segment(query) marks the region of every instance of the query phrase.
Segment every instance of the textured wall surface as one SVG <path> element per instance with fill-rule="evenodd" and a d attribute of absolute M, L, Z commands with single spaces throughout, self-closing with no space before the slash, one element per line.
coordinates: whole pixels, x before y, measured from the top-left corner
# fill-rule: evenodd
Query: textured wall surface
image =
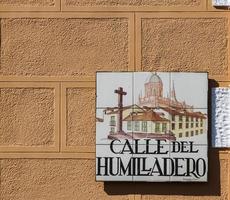
<path fill-rule="evenodd" d="M 68 87 L 66 96 L 67 100 L 67 128 L 66 145 L 69 146 L 94 145 L 95 143 L 95 135 L 96 137 L 95 128 L 95 90 L 90 88 L 69 88 Z"/>
<path fill-rule="evenodd" d="M 228 68 L 227 63 L 228 58 L 227 49 L 228 23 L 227 18 L 213 19 L 198 18 L 200 19 L 189 18 L 181 19 L 182 18 L 168 19 L 163 19 L 142 19 L 141 24 L 142 24 L 141 31 L 141 45 L 142 55 L 141 65 L 144 70 L 171 70 L 180 71 L 183 67 L 183 71 L 208 71 L 211 75 L 215 74 L 215 75 L 227 73 Z"/>
<path fill-rule="evenodd" d="M 166 1 L 148 0 L 106 0 L 108 1 L 100 0 L 97 1 L 93 0 L 66 0 L 66 5 L 69 6 L 195 6 L 195 7 L 201 4 L 201 0 L 170 0 Z"/>
<path fill-rule="evenodd" d="M 107 199 L 116 200 L 128 200 L 128 195 L 123 195 L 109 196 L 104 190 L 103 183 L 95 183 L 95 167 L 94 160 L 72 159 L 23 159 L 3 159 L 1 161 L 1 195 L 2 199 L 7 200 L 17 199 L 18 200 L 38 199 L 45 200 L 43 199 L 56 200 L 64 200 L 68 199 L 73 200 L 77 200 L 81 199 L 88 200 Z"/>
<path fill-rule="evenodd" d="M 104 19 L 51 19 L 36 19 L 1 19 L 2 43 L 1 66 L 0 74 L 5 75 L 32 76 L 32 75 L 41 76 L 56 76 L 60 75 L 65 76 L 70 76 L 93 75 L 96 70 L 127 70 L 128 64 L 128 22 L 126 18 Z"/>
<path fill-rule="evenodd" d="M 21 6 L 54 6 L 55 2 L 54 0 L 0 0 L 0 5 L 6 5 Z"/>
<path fill-rule="evenodd" d="M 0 88 L 0 146 L 52 146 L 54 143 L 54 93 L 53 89 L 43 88 Z"/>
<path fill-rule="evenodd" d="M 121 200 L 230 200 L 229 188 L 229 170 L 230 158 L 229 149 L 215 149 L 209 148 L 209 166 L 208 183 L 137 183 L 119 182 L 111 183 L 95 182 L 95 71 L 209 71 L 209 89 L 218 86 L 226 86 L 230 84 L 229 56 L 229 25 L 230 13 L 224 8 L 213 8 L 210 0 L 31 0 L 0 0 L 1 45 L 0 64 L 0 200 Z M 209 104 L 209 119 L 211 111 Z"/>

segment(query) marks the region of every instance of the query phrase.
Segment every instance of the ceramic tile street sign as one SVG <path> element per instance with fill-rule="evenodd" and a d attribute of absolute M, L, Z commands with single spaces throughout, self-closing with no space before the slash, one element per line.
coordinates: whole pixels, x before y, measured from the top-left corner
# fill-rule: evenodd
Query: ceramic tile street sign
<path fill-rule="evenodd" d="M 207 100 L 208 84 L 207 73 L 182 73 L 152 72 L 97 72 L 97 79 L 96 142 L 96 180 L 101 181 L 138 181 L 161 182 L 175 181 L 206 182 L 208 166 L 207 149 Z"/>

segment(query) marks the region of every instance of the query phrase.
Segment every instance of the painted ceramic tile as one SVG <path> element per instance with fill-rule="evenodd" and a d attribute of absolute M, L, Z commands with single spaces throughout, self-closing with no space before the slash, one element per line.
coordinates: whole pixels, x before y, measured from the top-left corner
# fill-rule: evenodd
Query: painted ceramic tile
<path fill-rule="evenodd" d="M 111 110 L 110 108 L 98 108 L 96 112 L 96 144 L 110 144 L 112 140 L 118 139 L 120 140 L 120 144 L 123 144 L 128 140 L 131 145 L 133 142 L 133 129 L 135 125 L 132 120 L 132 117 L 129 117 L 129 119 L 124 120 L 124 119 L 128 117 L 127 113 L 132 113 L 132 108 L 127 108 L 126 110 L 122 110 L 122 115 L 120 118 L 119 113 L 119 109 L 117 108 Z M 122 121 L 121 118 L 123 119 Z"/>
<path fill-rule="evenodd" d="M 170 148 L 166 157 L 170 158 L 170 150 L 174 143 L 182 146 L 177 155 L 184 155 L 183 148 L 183 144 L 192 145 L 202 145 L 207 147 L 207 75 L 203 73 L 173 73 L 173 77 L 171 73 L 141 72 L 125 72 L 124 76 L 120 73 L 104 73 L 97 73 L 97 105 L 101 108 L 97 108 L 96 116 L 97 122 L 96 128 L 97 156 L 100 150 L 100 155 L 112 153 L 111 156 L 122 157 L 132 149 L 132 161 L 128 161 L 128 167 L 133 164 L 133 181 L 170 181 L 166 171 L 166 176 L 160 175 L 153 175 L 156 167 L 160 169 L 168 170 L 168 166 L 165 160 L 173 165 L 178 161 L 167 159 L 164 160 L 162 155 L 159 152 L 154 155 L 156 162 L 152 161 L 153 155 L 147 152 L 142 155 L 136 153 L 136 150 L 142 148 L 150 148 L 152 145 L 159 149 Z M 141 173 L 138 175 L 135 174 L 135 165 L 139 157 L 142 161 L 146 159 L 146 167 L 150 168 L 153 162 L 152 176 L 146 176 Z M 103 144 L 108 144 L 105 147 L 116 145 L 120 146 L 124 149 L 119 153 L 114 155 L 109 148 L 102 150 L 97 148 L 103 148 Z M 105 179 L 110 181 L 119 180 L 114 175 Z M 190 93 L 187 92 L 180 84 L 187 86 Z M 191 152 L 185 155 L 192 157 L 195 153 Z M 122 180 L 131 180 L 129 178 L 125 179 L 125 173 Z M 192 80 L 197 83 L 192 85 Z M 139 164 L 142 169 L 144 164 Z M 102 176 L 99 180 L 105 180 Z M 183 170 L 187 166 L 182 166 Z M 186 180 L 181 177 L 181 181 Z M 198 89 L 197 82 L 200 84 Z M 204 151 L 200 151 L 199 155 Z M 187 76 L 187 79 L 182 78 Z"/>
<path fill-rule="evenodd" d="M 128 145 L 126 145 L 124 150 L 124 145 L 119 145 L 113 144 L 115 145 L 96 145 L 96 180 L 99 181 L 132 181 L 133 177 L 132 166 L 133 159 L 132 161 L 132 147 Z"/>
<path fill-rule="evenodd" d="M 178 109 L 189 109 L 198 108 L 207 109 L 207 102 L 208 86 L 208 82 L 207 73 L 190 73 L 176 72 L 172 72 L 171 75 L 171 89 L 170 93 L 171 103 L 171 107 L 174 107 Z"/>
<path fill-rule="evenodd" d="M 133 92 L 134 98 L 134 103 L 136 108 L 132 114 L 133 118 L 133 124 L 139 124 L 140 128 L 137 126 L 133 128 L 133 137 L 143 140 L 146 138 L 161 139 L 165 139 L 168 143 L 168 139 L 173 139 L 173 137 L 170 133 L 170 116 L 165 110 L 170 104 L 169 94 L 170 88 L 170 73 L 161 72 L 155 73 L 157 72 L 135 72 L 133 78 L 134 76 L 134 88 Z"/>
<path fill-rule="evenodd" d="M 134 75 L 134 103 L 139 106 L 141 107 L 152 108 L 168 107 L 170 104 L 170 73 L 164 72 L 135 72 Z"/>
<path fill-rule="evenodd" d="M 118 104 L 122 102 L 122 106 L 127 107 L 132 105 L 133 103 L 133 73 L 131 72 L 97 72 L 96 77 L 96 96 L 97 94 L 96 102 L 97 108 L 107 108 L 107 107 L 112 109 L 114 108 L 118 108 Z"/>
<path fill-rule="evenodd" d="M 187 141 L 192 142 L 196 145 L 207 145 L 208 143 L 208 138 L 207 140 L 208 132 L 208 120 L 207 109 L 195 109 L 189 110 L 191 109 L 186 109 L 184 110 L 177 110 L 169 111 L 172 113 L 171 118 L 171 131 L 175 137 L 177 142 L 178 141 Z"/>
<path fill-rule="evenodd" d="M 171 145 L 170 156 L 170 167 L 171 167 L 169 171 L 170 177 L 170 182 L 207 182 L 208 180 L 207 173 L 208 175 L 208 160 L 207 149 L 208 149 L 206 145 L 195 145 L 191 143 L 189 144 L 184 143 L 180 143 L 176 141 Z"/>
<path fill-rule="evenodd" d="M 169 162 L 170 158 L 170 146 L 163 141 L 159 141 L 159 145 L 152 145 L 152 144 L 147 146 L 142 144 L 138 146 L 138 152 L 133 153 L 133 158 L 136 162 L 135 167 L 135 172 L 133 175 L 133 181 L 150 182 L 168 182 L 170 181 L 169 172 L 171 163 Z"/>
<path fill-rule="evenodd" d="M 213 88 L 212 91 L 212 146 L 215 147 L 230 147 L 230 88 Z"/>

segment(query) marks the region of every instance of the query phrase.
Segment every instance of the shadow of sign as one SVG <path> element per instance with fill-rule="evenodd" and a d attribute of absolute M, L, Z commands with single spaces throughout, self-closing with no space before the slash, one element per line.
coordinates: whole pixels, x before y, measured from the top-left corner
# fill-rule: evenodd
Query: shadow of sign
<path fill-rule="evenodd" d="M 104 182 L 104 188 L 105 192 L 110 195 L 134 194 L 149 195 L 178 195 L 201 196 L 220 196 L 221 192 L 220 191 L 220 167 L 219 154 L 218 150 L 209 150 L 209 163 L 208 178 L 208 182 L 201 183 L 183 182 L 167 182 L 163 183 L 141 182 Z"/>

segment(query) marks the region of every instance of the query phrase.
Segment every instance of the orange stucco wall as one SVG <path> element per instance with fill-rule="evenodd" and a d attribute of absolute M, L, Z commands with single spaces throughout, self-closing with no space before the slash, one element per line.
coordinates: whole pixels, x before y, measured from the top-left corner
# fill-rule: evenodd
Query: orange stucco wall
<path fill-rule="evenodd" d="M 210 0 L 81 0 L 0 0 L 1 47 L 0 64 L 0 200 L 110 200 L 199 200 L 230 200 L 230 182 L 230 157 L 228 149 L 215 149 L 209 148 L 209 183 L 110 183 L 95 182 L 95 71 L 209 71 L 209 88 L 216 86 L 226 86 L 230 84 L 230 66 L 229 44 L 230 28 L 229 24 L 230 12 L 224 8 L 220 9 L 212 8 Z"/>

